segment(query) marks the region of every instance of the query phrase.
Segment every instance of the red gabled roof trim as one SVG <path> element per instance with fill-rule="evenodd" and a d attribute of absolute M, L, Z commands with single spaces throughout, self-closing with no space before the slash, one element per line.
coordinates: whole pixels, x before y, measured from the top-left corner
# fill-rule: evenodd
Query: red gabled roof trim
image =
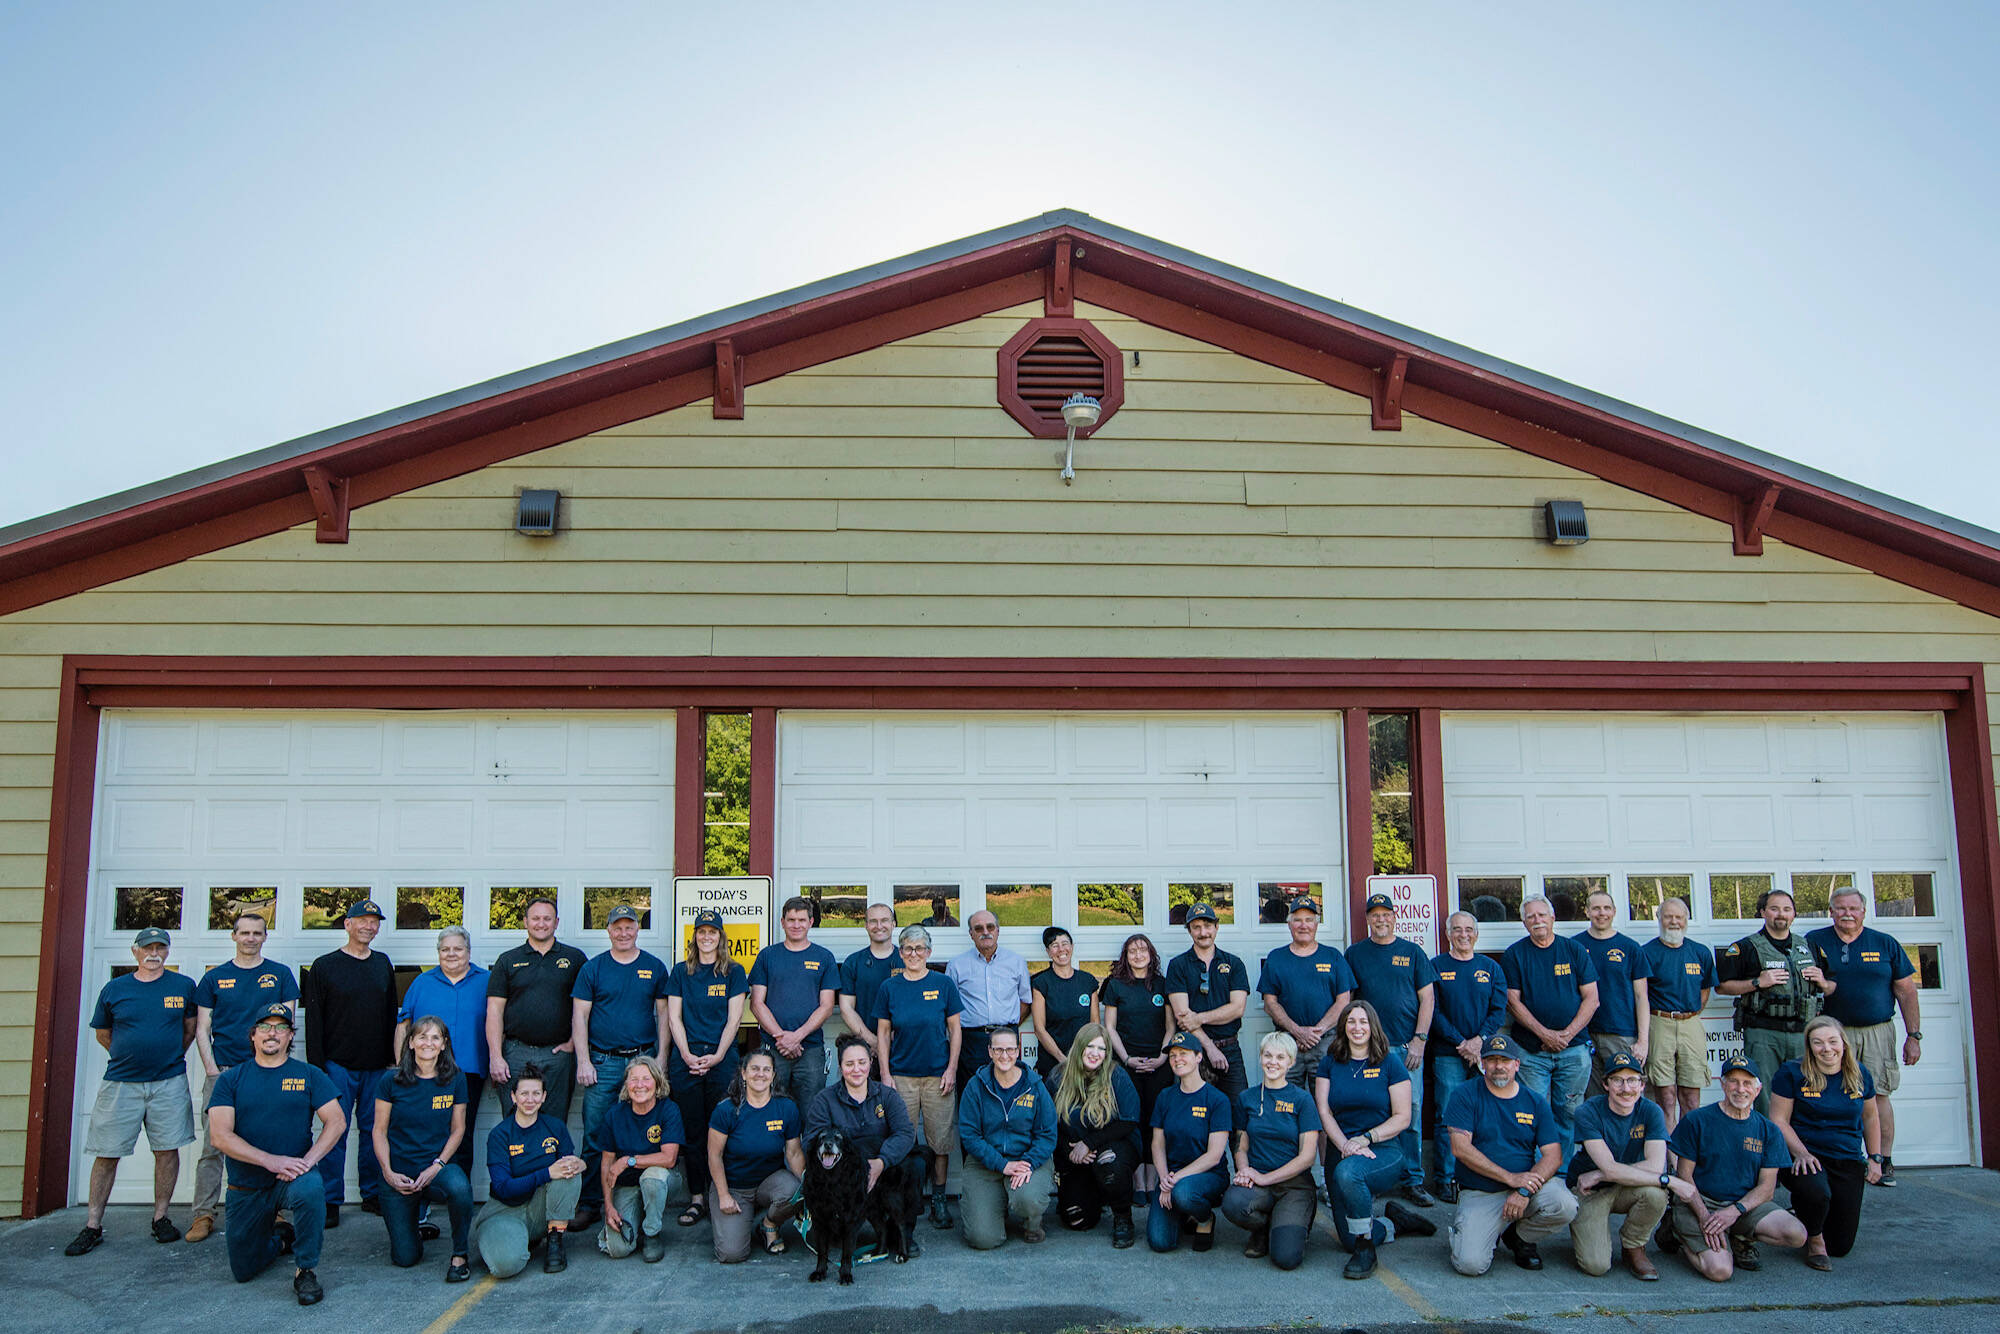
<path fill-rule="evenodd" d="M 1993 615 L 2000 615 L 2000 550 L 1955 531 L 1821 485 L 1809 469 L 1793 473 L 1715 448 L 1549 387 L 1531 372 L 1499 373 L 1474 353 L 1354 319 L 1201 266 L 1189 257 L 1068 214 L 1049 227 L 1012 230 L 991 244 L 875 271 L 850 285 L 770 303 L 734 322 L 706 323 L 656 345 L 554 373 L 327 444 L 27 536 L 0 548 L 0 616 L 312 521 L 333 538 L 325 488 L 316 506 L 306 470 L 347 482 L 346 510 L 715 395 L 720 378 L 735 392 L 790 372 L 1035 299 L 1087 301 L 1368 397 L 1383 428 L 1400 419 L 1381 398 L 1385 369 L 1403 368 L 1398 408 L 1583 471 L 1725 523 L 1739 552 L 1752 555 L 1766 534 Z M 739 373 L 718 377 L 719 346 Z M 1761 523 L 1745 526 L 1746 504 Z"/>

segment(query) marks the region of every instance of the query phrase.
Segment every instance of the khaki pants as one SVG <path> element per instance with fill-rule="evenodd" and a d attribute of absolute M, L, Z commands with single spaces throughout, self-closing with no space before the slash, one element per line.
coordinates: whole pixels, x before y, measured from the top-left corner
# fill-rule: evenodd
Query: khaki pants
<path fill-rule="evenodd" d="M 225 1159 L 214 1147 L 209 1137 L 206 1112 L 215 1084 L 221 1073 L 226 1073 L 227 1067 L 219 1067 L 217 1076 L 205 1076 L 197 1115 L 201 1122 L 202 1149 L 196 1168 L 192 1217 L 215 1219 L 225 1178 Z"/>
<path fill-rule="evenodd" d="M 1022 1188 L 1010 1188 L 1004 1176 L 968 1159 L 962 1166 L 960 1209 L 965 1240 L 972 1249 L 990 1250 L 1005 1242 L 1010 1216 L 1025 1232 L 1040 1231 L 1054 1184 L 1053 1164 L 1045 1162 L 1035 1169 Z"/>
<path fill-rule="evenodd" d="M 740 1207 L 734 1216 L 721 1211 L 716 1190 L 712 1184 L 706 1196 L 712 1225 L 714 1254 L 717 1261 L 726 1264 L 740 1263 L 748 1259 L 752 1250 L 754 1230 L 767 1218 L 774 1224 L 781 1225 L 797 1213 L 800 1180 L 788 1170 L 781 1169 L 768 1175 L 760 1183 L 732 1183 L 732 1196 Z"/>
<path fill-rule="evenodd" d="M 1620 1244 L 1625 1248 L 1643 1248 L 1666 1211 L 1669 1203 L 1668 1191 L 1658 1186 L 1601 1185 L 1581 1195 L 1571 1229 L 1576 1264 L 1584 1273 L 1599 1277 L 1609 1272 L 1613 1260 L 1609 1227 L 1611 1214 L 1623 1214 L 1626 1220 L 1620 1230 Z"/>
<path fill-rule="evenodd" d="M 1847 1027 L 1845 1031 L 1858 1063 L 1872 1076 L 1877 1096 L 1891 1094 L 1899 1088 L 1901 1079 L 1900 1046 L 1896 1038 L 1896 1027 L 1894 1019 L 1881 1024 Z"/>
<path fill-rule="evenodd" d="M 1499 1239 L 1508 1226 L 1501 1214 L 1509 1194 L 1467 1189 L 1462 1191 L 1449 1232 L 1451 1263 L 1460 1275 L 1482 1276 L 1490 1269 Z M 1516 1234 L 1522 1241 L 1536 1244 L 1558 1233 L 1576 1217 L 1579 1203 L 1560 1179 L 1548 1182 L 1530 1199 L 1525 1213 L 1514 1226 Z"/>
<path fill-rule="evenodd" d="M 913 1127 L 922 1131 L 924 1141 L 932 1151 L 942 1157 L 952 1153 L 957 1142 L 956 1094 L 942 1091 L 941 1076 L 911 1076 L 897 1075 L 894 1082 L 898 1093 L 903 1099 Z"/>
<path fill-rule="evenodd" d="M 1705 1234 L 1692 1209 L 1677 1199 L 1672 1206 L 1671 1221 L 1675 1234 L 1684 1250 L 1692 1254 L 1710 1249 Z M 1729 1235 L 1737 1240 L 1749 1242 L 1755 1239 L 1757 1225 L 1772 1212 L 1783 1212 L 1775 1200 L 1767 1200 L 1740 1217 L 1729 1229 Z M 1703 1200 L 1708 1212 L 1713 1213 L 1730 1206 L 1733 1202 L 1716 1200 L 1704 1195 Z"/>
<path fill-rule="evenodd" d="M 527 1267 L 531 1245 L 545 1233 L 551 1220 L 567 1220 L 576 1214 L 584 1179 L 583 1175 L 545 1182 L 524 1202 L 510 1206 L 491 1199 L 475 1221 L 474 1244 L 484 1262 L 495 1277 L 506 1278 L 517 1274 Z"/>
<path fill-rule="evenodd" d="M 1648 1056 L 1645 1065 L 1645 1078 L 1649 1084 L 1664 1088 L 1703 1088 L 1711 1079 L 1707 1061 L 1707 1040 L 1705 1027 L 1699 1015 L 1686 1019 L 1671 1019 L 1655 1014 L 1650 1019 Z"/>

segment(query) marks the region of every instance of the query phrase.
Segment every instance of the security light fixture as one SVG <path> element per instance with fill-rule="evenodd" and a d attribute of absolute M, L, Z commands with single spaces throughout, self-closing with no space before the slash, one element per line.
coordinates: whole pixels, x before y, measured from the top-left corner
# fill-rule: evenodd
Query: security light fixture
<path fill-rule="evenodd" d="M 1590 540 L 1585 505 L 1581 500 L 1552 500 L 1545 503 L 1545 540 L 1555 546 L 1571 546 L 1580 545 Z"/>
<path fill-rule="evenodd" d="M 1061 406 L 1062 415 L 1067 428 L 1066 455 L 1061 477 L 1066 486 L 1073 484 L 1074 477 L 1073 456 L 1076 434 L 1079 429 L 1088 431 L 1098 423 L 1101 413 L 1100 399 L 1077 392 L 1065 399 Z"/>
<path fill-rule="evenodd" d="M 554 536 L 558 530 L 561 493 L 556 490 L 522 490 L 517 499 L 516 531 L 523 535 L 537 537 Z"/>

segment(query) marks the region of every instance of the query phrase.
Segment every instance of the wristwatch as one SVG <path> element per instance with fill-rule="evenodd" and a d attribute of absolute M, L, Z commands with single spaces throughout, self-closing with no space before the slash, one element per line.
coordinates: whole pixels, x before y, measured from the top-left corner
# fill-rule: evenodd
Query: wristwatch
<path fill-rule="evenodd" d="M 1361 1132 L 1359 1137 L 1364 1145 L 1372 1147 L 1374 1143 L 1372 1136 L 1372 1130 Z"/>
<path fill-rule="evenodd" d="M 1923 1041 L 1923 1032 L 1916 1030 L 1912 1030 L 1907 1033 L 1907 1037 L 1912 1040 Z"/>
<path fill-rule="evenodd" d="M 1886 1163 L 1887 1160 L 1885 1155 L 1877 1153 L 1872 1153 L 1867 1155 L 1867 1160 L 1879 1164 Z"/>
<path fill-rule="evenodd" d="M 626 1166 L 629 1168 L 636 1168 L 636 1156 L 628 1154 L 626 1157 Z"/>
<path fill-rule="evenodd" d="M 1526 1199 L 1532 1199 L 1535 1193 L 1534 1191 L 1527 1187 L 1518 1187 L 1517 1194 Z"/>
<path fill-rule="evenodd" d="M 1664 1189 L 1670 1188 L 1672 1178 L 1671 1174 L 1664 1172 L 1660 1174 L 1658 1179 L 1660 1187 Z"/>

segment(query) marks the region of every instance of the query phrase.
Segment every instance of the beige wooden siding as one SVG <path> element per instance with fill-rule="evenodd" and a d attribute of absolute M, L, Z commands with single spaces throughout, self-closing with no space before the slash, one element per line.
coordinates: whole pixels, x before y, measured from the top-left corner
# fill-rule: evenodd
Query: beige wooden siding
<path fill-rule="evenodd" d="M 1992 618 L 1772 540 L 1761 559 L 1733 557 L 1727 527 L 1576 472 L 1411 416 L 1398 433 L 1372 432 L 1365 400 L 1097 309 L 1084 311 L 1126 354 L 1127 405 L 1077 451 L 1076 485 L 1059 484 L 1062 442 L 1027 439 L 994 402 L 995 350 L 1039 307 L 1020 307 L 750 388 L 743 421 L 715 421 L 703 402 L 355 511 L 348 546 L 318 546 L 309 525 L 0 620 L 0 1213 L 17 1210 L 58 669 L 63 653 L 829 655 L 1515 657 L 1639 660 L 2000 660 L 2000 627 Z M 549 485 L 565 492 L 563 535 L 535 541 L 510 532 L 515 490 Z M 1539 502 L 1562 496 L 1587 502 L 1593 541 L 1557 550 L 1536 538 Z"/>

